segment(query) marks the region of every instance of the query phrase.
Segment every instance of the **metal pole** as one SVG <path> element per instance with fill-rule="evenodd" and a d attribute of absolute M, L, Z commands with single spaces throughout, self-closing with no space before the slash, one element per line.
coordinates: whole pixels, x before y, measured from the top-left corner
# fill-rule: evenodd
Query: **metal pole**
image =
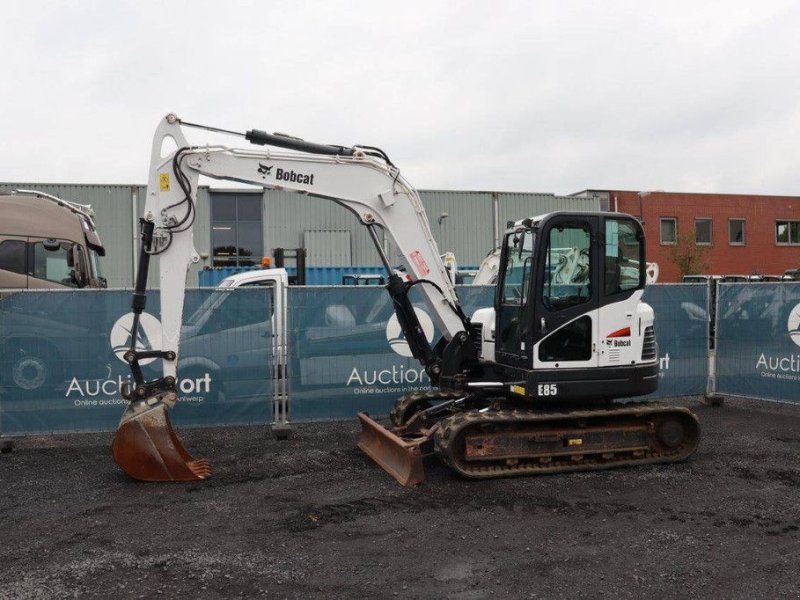
<path fill-rule="evenodd" d="M 138 244 L 139 239 L 138 218 L 138 193 L 136 187 L 131 186 L 132 227 L 132 278 L 131 283 L 135 286 L 138 263 L 138 253 L 139 249 Z"/>
<path fill-rule="evenodd" d="M 711 316 L 713 311 L 713 332 L 711 331 L 712 323 L 711 319 L 709 319 L 708 368 L 708 373 L 707 386 L 704 398 L 705 403 L 714 406 L 722 406 L 725 400 L 717 394 L 716 387 L 717 382 L 716 378 L 717 354 L 717 336 L 719 328 L 719 285 L 711 277 L 708 282 L 707 293 L 707 315 Z"/>

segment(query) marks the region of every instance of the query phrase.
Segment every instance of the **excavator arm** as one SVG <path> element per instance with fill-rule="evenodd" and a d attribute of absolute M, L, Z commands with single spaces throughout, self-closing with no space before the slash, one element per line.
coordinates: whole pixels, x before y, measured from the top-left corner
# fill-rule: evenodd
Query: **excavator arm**
<path fill-rule="evenodd" d="M 201 479 L 211 474 L 207 462 L 191 459 L 172 429 L 165 411 L 176 402 L 177 369 L 187 267 L 200 259 L 193 245 L 192 227 L 195 219 L 197 190 L 200 175 L 329 199 L 349 209 L 369 231 L 389 275 L 388 291 L 412 353 L 422 363 L 434 383 L 452 387 L 464 362 L 476 359 L 476 345 L 470 338 L 470 329 L 434 239 L 420 197 L 381 150 L 370 146 L 335 146 L 311 143 L 292 137 L 255 130 L 239 133 L 188 123 L 171 114 L 161 120 L 153 140 L 146 201 L 141 223 L 142 243 L 133 304 L 135 329 L 146 304 L 146 283 L 150 256 L 159 256 L 161 298 L 162 349 L 143 352 L 132 346 L 124 355 L 132 370 L 135 387 L 122 391 L 131 402 L 122 419 L 113 446 L 116 462 L 134 478 L 150 480 Z M 186 127 L 237 135 L 265 148 L 255 149 L 189 145 L 184 133 Z M 444 336 L 434 349 L 428 343 L 408 297 L 409 288 L 417 286 Z M 395 274 L 378 236 L 377 227 L 383 228 L 404 258 L 410 282 Z M 154 356 L 163 360 L 164 377 L 150 382 L 144 380 L 138 361 Z M 165 155 L 162 149 L 173 144 L 178 149 Z"/>
<path fill-rule="evenodd" d="M 329 199 L 349 209 L 370 232 L 389 274 L 394 274 L 377 236 L 376 227 L 384 228 L 404 258 L 412 282 L 424 281 L 419 289 L 433 314 L 433 318 L 448 341 L 466 328 L 466 318 L 460 309 L 453 285 L 442 261 L 419 196 L 382 153 L 373 148 L 329 146 L 305 142 L 294 138 L 251 131 L 242 135 L 252 142 L 284 146 L 289 149 L 244 150 L 220 146 L 190 146 L 184 136 L 181 120 L 170 114 L 159 125 L 153 143 L 144 221 L 154 224 L 154 247 L 150 252 L 161 257 L 160 279 L 162 294 L 162 325 L 164 329 L 164 349 L 178 352 L 185 274 L 188 264 L 199 260 L 193 244 L 191 227 L 199 176 L 258 185 L 268 189 L 288 191 Z M 161 151 L 164 140 L 172 138 L 179 150 L 162 158 Z M 435 359 L 419 346 L 420 359 L 436 374 Z M 165 361 L 166 375 L 175 375 L 176 358 Z M 409 338 L 414 339 L 414 331 L 405 331 Z M 414 314 L 399 316 L 401 320 Z"/>

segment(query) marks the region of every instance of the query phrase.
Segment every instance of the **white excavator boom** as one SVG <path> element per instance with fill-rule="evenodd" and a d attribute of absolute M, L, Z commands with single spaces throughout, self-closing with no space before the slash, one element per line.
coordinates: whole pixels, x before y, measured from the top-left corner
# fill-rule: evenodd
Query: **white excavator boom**
<path fill-rule="evenodd" d="M 163 350 L 175 351 L 176 359 L 164 361 L 165 375 L 175 376 L 187 266 L 200 259 L 194 248 L 191 223 L 197 189 L 200 175 L 329 199 L 349 209 L 367 227 L 383 227 L 404 259 L 411 281 L 424 279 L 436 285 L 419 285 L 433 318 L 447 340 L 464 330 L 463 318 L 452 308 L 459 305 L 451 278 L 442 260 L 419 195 L 394 167 L 385 160 L 356 147 L 352 156 L 315 154 L 270 148 L 262 150 L 239 149 L 222 146 L 189 146 L 180 121 L 175 115 L 168 115 L 158 126 L 153 142 L 144 219 L 154 223 L 155 252 L 160 258 L 161 311 Z M 164 157 L 161 153 L 164 141 L 172 138 L 179 150 Z"/>

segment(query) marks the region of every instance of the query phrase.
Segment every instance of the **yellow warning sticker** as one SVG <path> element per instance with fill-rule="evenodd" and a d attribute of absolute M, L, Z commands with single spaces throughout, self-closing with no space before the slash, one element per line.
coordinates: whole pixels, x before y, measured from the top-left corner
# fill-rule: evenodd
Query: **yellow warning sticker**
<path fill-rule="evenodd" d="M 168 192 L 170 189 L 170 178 L 168 173 L 160 173 L 159 175 L 160 191 L 164 192 Z"/>
<path fill-rule="evenodd" d="M 572 438 L 568 440 L 568 446 L 580 446 L 584 443 L 583 442 L 582 438 Z"/>
<path fill-rule="evenodd" d="M 519 395 L 523 395 L 524 396 L 526 392 L 525 387 L 520 385 L 512 385 L 511 388 L 511 392 Z"/>

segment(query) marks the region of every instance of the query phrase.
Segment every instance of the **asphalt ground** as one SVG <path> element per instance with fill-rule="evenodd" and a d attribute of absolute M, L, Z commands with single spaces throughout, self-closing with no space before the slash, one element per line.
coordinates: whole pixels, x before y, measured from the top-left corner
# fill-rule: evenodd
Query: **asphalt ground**
<path fill-rule="evenodd" d="M 712 408 L 695 399 L 680 400 L 699 416 L 703 432 L 699 448 L 690 460 L 681 464 L 475 482 L 459 479 L 434 459 L 427 463 L 427 481 L 416 488 L 402 488 L 354 447 L 359 428 L 354 421 L 295 425 L 290 441 L 274 441 L 263 426 L 182 431 L 181 436 L 191 453 L 211 459 L 215 474 L 211 480 L 188 484 L 144 484 L 130 480 L 114 465 L 110 452 L 111 434 L 78 434 L 20 439 L 14 452 L 0 455 L 0 598 L 220 598 L 243 597 L 292 598 L 798 598 L 800 590 L 800 407 L 727 399 L 724 407 Z"/>

